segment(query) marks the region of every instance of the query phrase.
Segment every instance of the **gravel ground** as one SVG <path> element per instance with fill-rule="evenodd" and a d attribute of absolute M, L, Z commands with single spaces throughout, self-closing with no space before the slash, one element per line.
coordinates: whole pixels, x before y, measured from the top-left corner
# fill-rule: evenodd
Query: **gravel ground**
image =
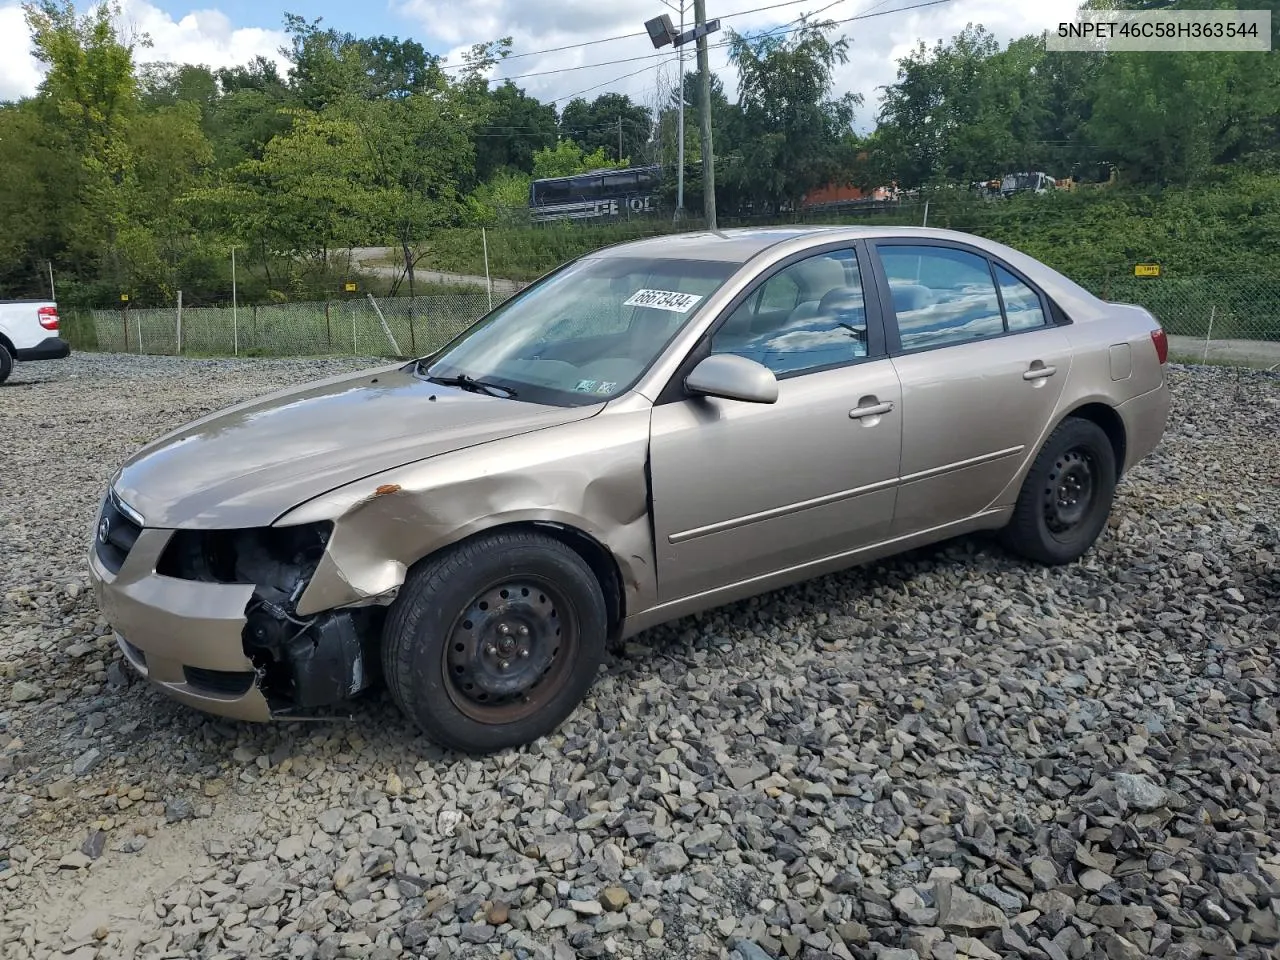
<path fill-rule="evenodd" d="M 559 733 L 527 749 L 481 760 L 444 754 L 413 733 L 381 693 L 360 702 L 350 720 L 260 727 L 216 721 L 166 701 L 127 673 L 87 590 L 83 557 L 100 489 L 129 450 L 165 429 L 245 396 L 353 366 L 355 361 L 199 361 L 83 354 L 59 363 L 21 365 L 0 394 L 0 957 L 575 957 L 1026 958 L 1257 957 L 1274 955 L 1280 938 L 1280 770 L 1278 722 L 1280 378 L 1174 367 L 1175 411 L 1164 446 L 1123 482 L 1110 531 L 1084 562 L 1052 571 L 1021 564 L 978 537 L 826 578 L 645 633 L 605 670 L 591 696 Z"/>

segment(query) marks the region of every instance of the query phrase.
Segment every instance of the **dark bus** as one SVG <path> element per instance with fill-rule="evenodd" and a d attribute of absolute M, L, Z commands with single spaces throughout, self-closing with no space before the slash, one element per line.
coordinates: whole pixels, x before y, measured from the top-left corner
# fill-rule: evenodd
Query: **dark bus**
<path fill-rule="evenodd" d="M 572 176 L 534 180 L 530 190 L 530 212 L 532 221 L 608 219 L 641 216 L 656 212 L 658 205 L 658 190 L 661 177 L 661 165 L 653 165 L 613 170 L 598 170 Z"/>

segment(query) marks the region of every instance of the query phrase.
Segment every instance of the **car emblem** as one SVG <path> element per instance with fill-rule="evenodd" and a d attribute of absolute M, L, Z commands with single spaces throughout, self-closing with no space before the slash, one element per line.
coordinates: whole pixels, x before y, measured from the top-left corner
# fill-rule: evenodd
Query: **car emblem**
<path fill-rule="evenodd" d="M 98 538 L 101 543 L 107 543 L 111 526 L 109 518 L 103 517 L 98 526 Z"/>

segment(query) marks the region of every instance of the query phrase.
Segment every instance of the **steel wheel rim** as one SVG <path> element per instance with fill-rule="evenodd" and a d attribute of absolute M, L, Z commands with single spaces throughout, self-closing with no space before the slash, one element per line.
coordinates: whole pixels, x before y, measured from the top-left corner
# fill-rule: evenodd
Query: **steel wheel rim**
<path fill-rule="evenodd" d="M 464 715 L 480 723 L 501 724 L 522 721 L 542 710 L 557 694 L 576 659 L 580 630 L 577 612 L 562 590 L 539 576 L 516 576 L 497 581 L 476 594 L 452 623 L 443 653 L 446 688 L 452 702 Z"/>
<path fill-rule="evenodd" d="M 1042 501 L 1044 518 L 1048 530 L 1055 535 L 1068 534 L 1081 525 L 1091 513 L 1097 492 L 1096 463 L 1091 453 L 1083 448 L 1077 447 L 1067 451 L 1058 458 L 1046 484 Z"/>

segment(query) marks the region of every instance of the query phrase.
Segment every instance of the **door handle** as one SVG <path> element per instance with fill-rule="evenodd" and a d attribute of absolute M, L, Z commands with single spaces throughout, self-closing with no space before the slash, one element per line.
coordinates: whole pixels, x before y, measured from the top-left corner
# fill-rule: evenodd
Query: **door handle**
<path fill-rule="evenodd" d="M 1056 372 L 1056 366 L 1046 366 L 1037 361 L 1029 369 L 1022 374 L 1023 379 L 1027 381 L 1031 381 L 1043 379 L 1053 376 Z"/>
<path fill-rule="evenodd" d="M 893 409 L 894 405 L 891 401 L 887 401 L 869 405 L 857 407 L 849 411 L 849 417 L 852 419 L 860 419 L 878 416 L 891 412 Z"/>

